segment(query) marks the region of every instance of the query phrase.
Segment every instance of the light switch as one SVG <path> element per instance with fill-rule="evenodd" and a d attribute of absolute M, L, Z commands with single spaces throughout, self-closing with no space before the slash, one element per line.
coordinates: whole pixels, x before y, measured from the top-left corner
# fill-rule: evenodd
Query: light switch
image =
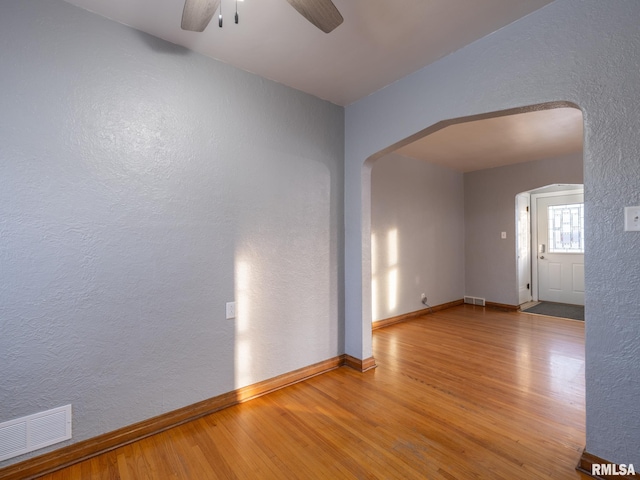
<path fill-rule="evenodd" d="M 501 239 L 506 239 L 507 237 L 507 233 L 505 232 L 501 232 Z"/>
<path fill-rule="evenodd" d="M 625 231 L 640 231 L 640 206 L 634 206 L 632 207 L 625 207 L 624 211 L 625 221 Z"/>

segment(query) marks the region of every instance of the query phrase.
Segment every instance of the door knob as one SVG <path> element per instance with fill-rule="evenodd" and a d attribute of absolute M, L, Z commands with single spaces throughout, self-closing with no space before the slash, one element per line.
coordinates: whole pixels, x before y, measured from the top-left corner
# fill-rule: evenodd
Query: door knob
<path fill-rule="evenodd" d="M 545 258 L 542 254 L 539 258 L 540 260 L 541 258 L 541 260 Z"/>

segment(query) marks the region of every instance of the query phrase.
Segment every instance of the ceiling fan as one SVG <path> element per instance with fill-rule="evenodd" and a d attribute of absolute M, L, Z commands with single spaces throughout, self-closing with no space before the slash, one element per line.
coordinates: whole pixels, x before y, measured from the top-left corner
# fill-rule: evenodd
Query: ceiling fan
<path fill-rule="evenodd" d="M 342 16 L 331 0 L 287 0 L 289 4 L 293 7 L 310 22 L 325 33 L 329 33 L 343 22 Z M 198 32 L 202 32 L 210 22 L 215 12 L 219 8 L 220 0 L 185 0 L 181 25 L 181 29 Z"/>

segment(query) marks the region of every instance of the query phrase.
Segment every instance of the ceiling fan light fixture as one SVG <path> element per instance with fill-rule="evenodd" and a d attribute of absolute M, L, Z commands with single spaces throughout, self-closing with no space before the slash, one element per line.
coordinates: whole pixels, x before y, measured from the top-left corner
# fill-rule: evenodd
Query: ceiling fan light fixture
<path fill-rule="evenodd" d="M 181 29 L 196 32 L 202 32 L 208 25 L 219 6 L 220 0 L 185 0 L 181 25 Z"/>
<path fill-rule="evenodd" d="M 287 0 L 287 2 L 312 24 L 325 33 L 329 33 L 342 24 L 344 19 L 331 0 Z"/>
<path fill-rule="evenodd" d="M 344 19 L 331 0 L 285 0 L 304 17 L 323 32 L 329 33 L 342 24 Z M 223 27 L 223 20 L 221 6 L 221 0 L 185 0 L 181 28 L 188 31 L 201 32 L 205 29 L 211 20 L 216 10 L 220 7 L 218 21 L 219 27 Z M 235 24 L 239 23 L 239 18 L 237 8 L 237 2 L 243 0 L 236 0 Z"/>

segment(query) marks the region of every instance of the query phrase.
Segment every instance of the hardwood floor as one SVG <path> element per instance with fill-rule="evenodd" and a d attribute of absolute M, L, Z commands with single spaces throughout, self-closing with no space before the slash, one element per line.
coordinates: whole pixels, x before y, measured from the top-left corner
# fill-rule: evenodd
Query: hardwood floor
<path fill-rule="evenodd" d="M 585 444 L 584 401 L 584 322 L 542 317 L 515 312 L 503 312 L 471 306 L 461 306 L 374 331 L 374 356 L 379 367 L 363 374 L 344 367 L 115 450 L 41 478 L 48 480 L 95 479 L 263 479 L 275 478 L 388 479 L 569 479 L 590 478 L 574 470 Z"/>

